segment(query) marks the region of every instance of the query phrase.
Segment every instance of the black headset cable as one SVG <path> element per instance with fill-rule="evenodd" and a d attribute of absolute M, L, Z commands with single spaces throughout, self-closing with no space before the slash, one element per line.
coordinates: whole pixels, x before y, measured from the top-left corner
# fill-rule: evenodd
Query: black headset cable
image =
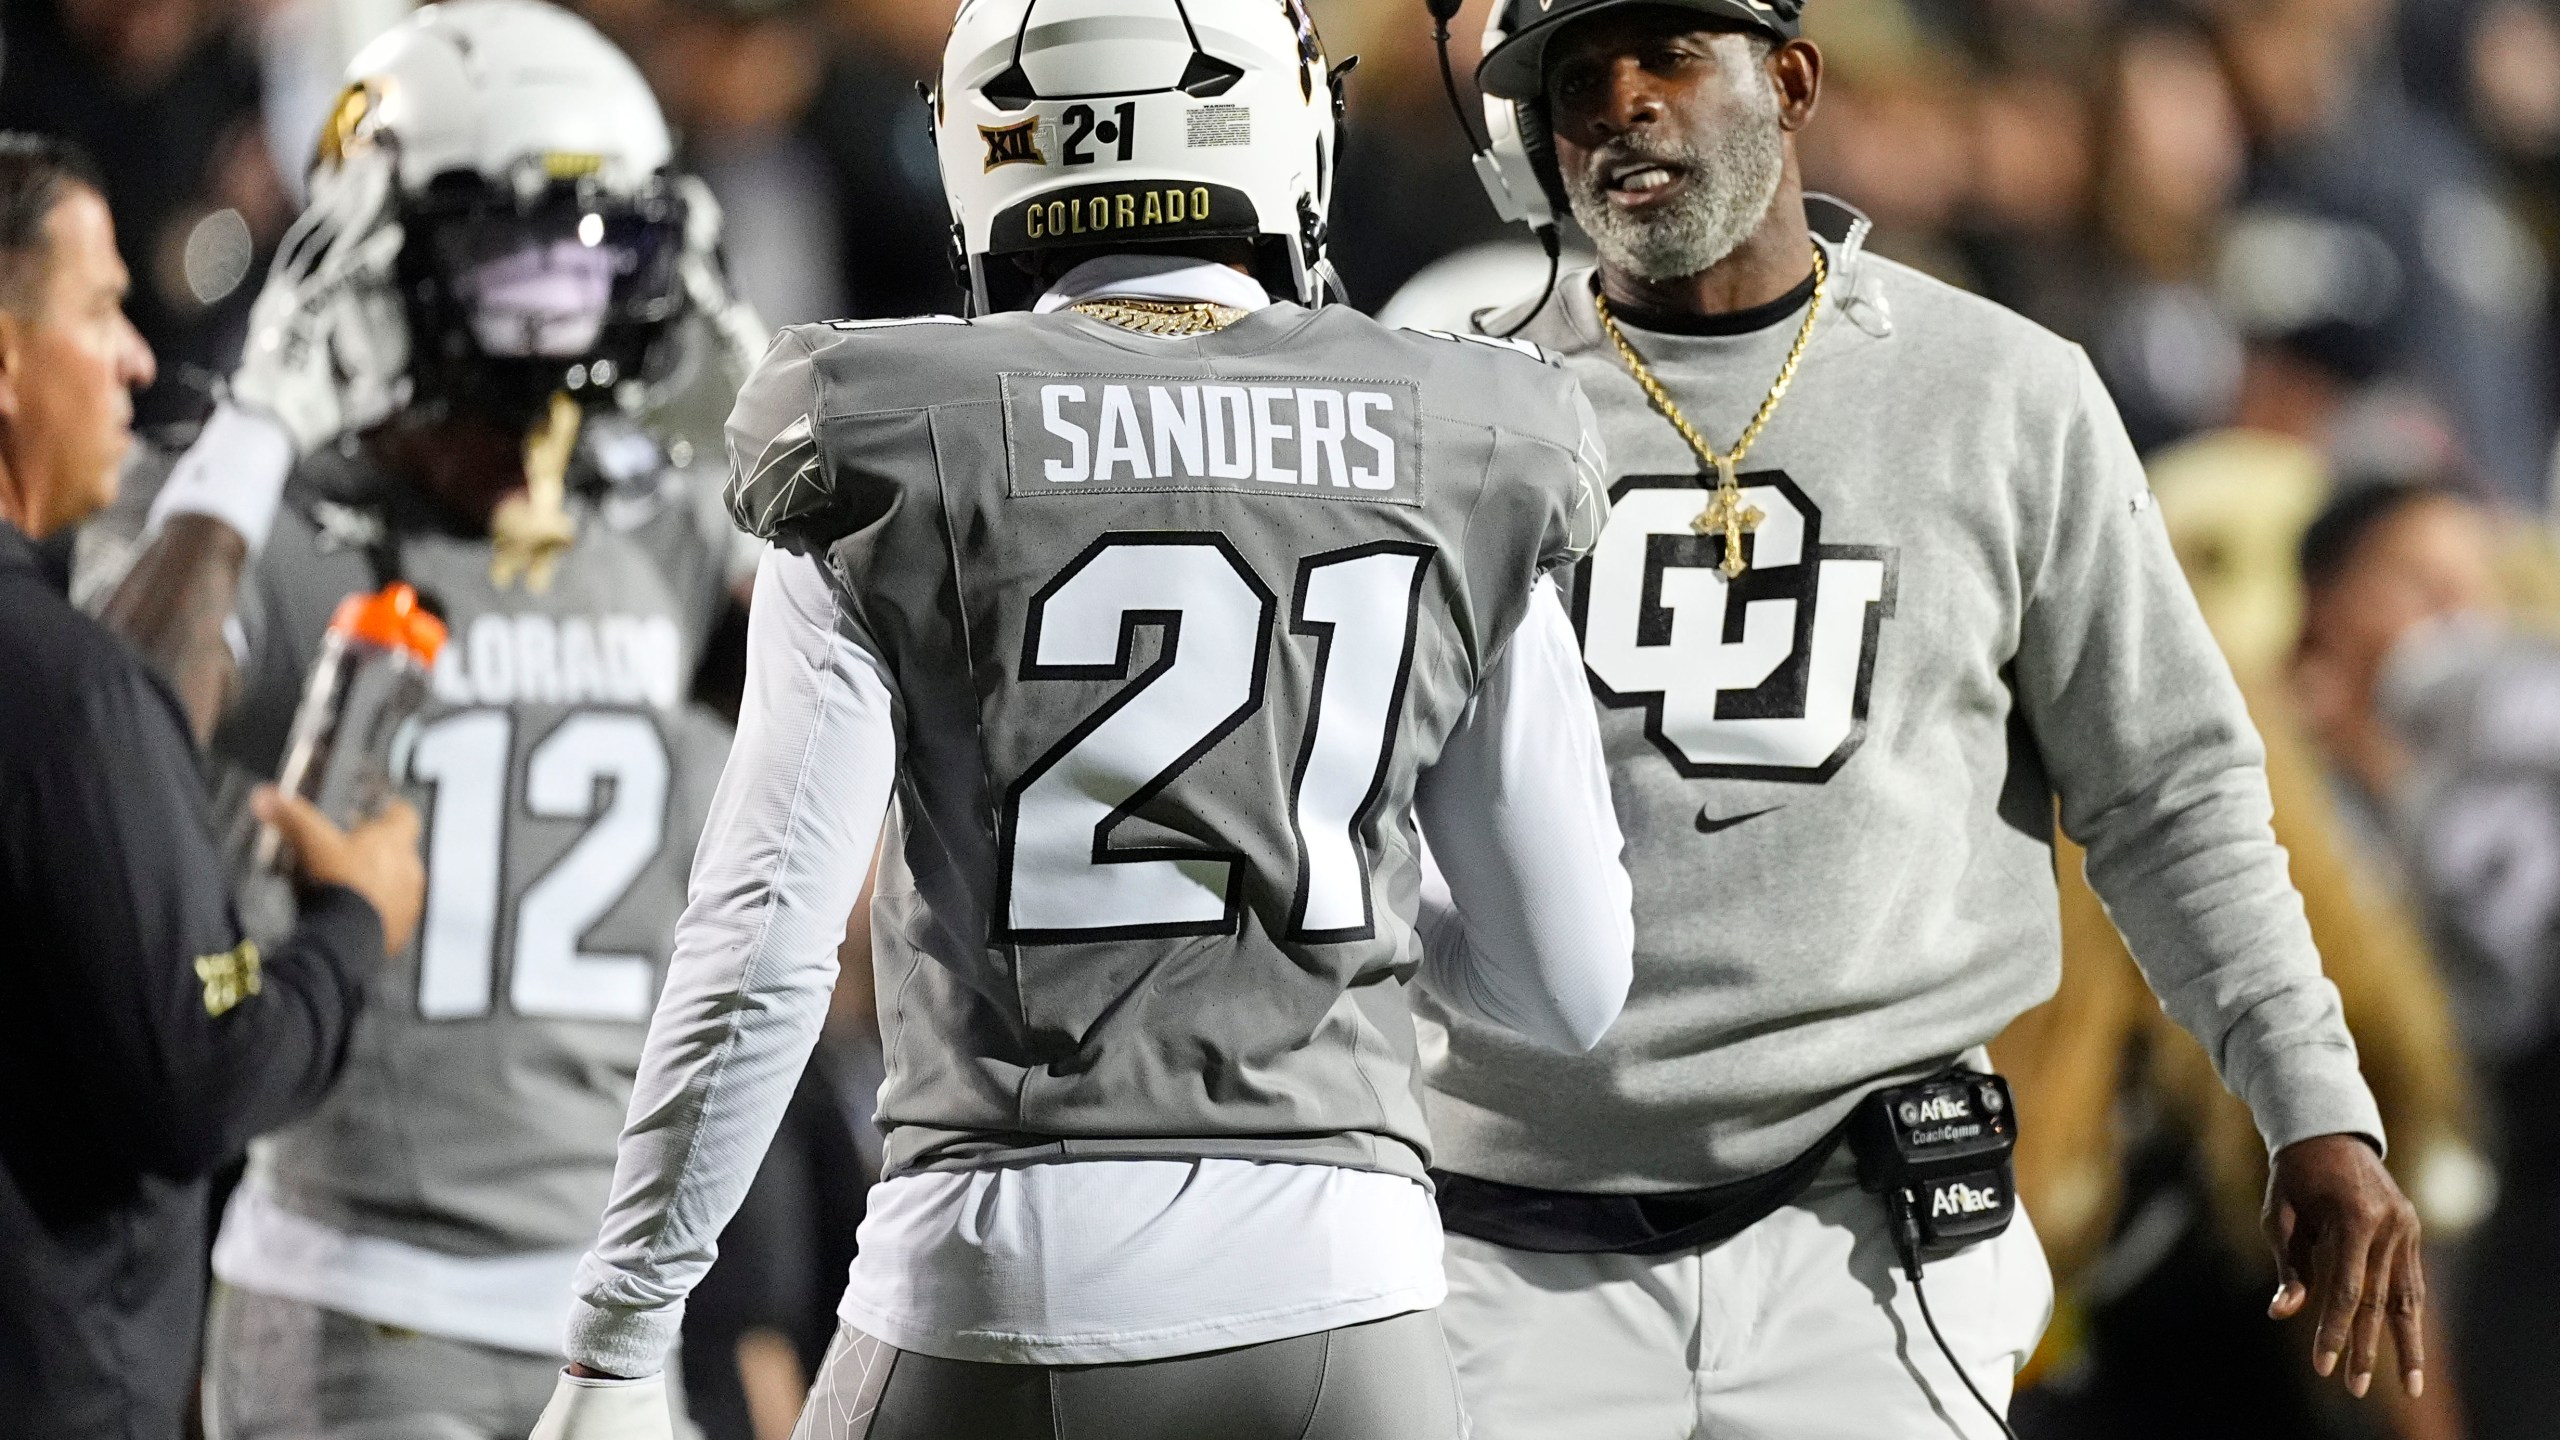
<path fill-rule="evenodd" d="M 1907 1190 L 1895 1190 L 1887 1195 L 1895 1244 L 1927 1330 L 1961 1383 L 2008 1440 L 2018 1440 L 2008 1421 L 1978 1387 L 1963 1364 L 1958 1360 L 1936 1321 L 1925 1292 L 1919 1230 L 1913 1198 Z"/>

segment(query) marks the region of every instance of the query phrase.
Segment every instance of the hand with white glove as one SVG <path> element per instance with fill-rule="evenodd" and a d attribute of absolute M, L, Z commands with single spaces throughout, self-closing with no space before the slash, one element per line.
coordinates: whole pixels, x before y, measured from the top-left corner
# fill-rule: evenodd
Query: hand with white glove
<path fill-rule="evenodd" d="M 310 205 L 287 233 L 251 311 L 244 355 L 230 382 L 228 399 L 237 407 L 276 421 L 299 455 L 307 455 L 342 435 L 362 431 L 390 416 L 405 399 L 409 336 L 394 274 L 404 232 L 388 215 L 394 180 L 393 158 L 387 150 L 368 148 L 313 176 Z"/>
<path fill-rule="evenodd" d="M 665 1375 L 629 1380 L 584 1377 L 564 1372 L 528 1440 L 674 1440 Z"/>

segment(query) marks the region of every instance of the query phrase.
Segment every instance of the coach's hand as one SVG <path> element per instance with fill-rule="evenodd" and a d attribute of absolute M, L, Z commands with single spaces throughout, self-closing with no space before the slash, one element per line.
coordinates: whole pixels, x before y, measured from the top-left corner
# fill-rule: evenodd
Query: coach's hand
<path fill-rule="evenodd" d="M 2274 1159 L 2263 1221 L 2277 1260 L 2281 1280 L 2268 1314 L 2282 1321 L 2312 1308 L 2317 1320 L 2312 1367 L 2323 1377 L 2339 1372 L 2342 1355 L 2345 1386 L 2354 1396 L 2365 1396 L 2380 1355 L 2386 1319 L 2407 1391 L 2413 1397 L 2423 1392 L 2422 1314 L 2425 1288 L 2417 1215 L 2368 1142 L 2356 1135 L 2332 1134 L 2297 1142 L 2278 1151 Z"/>
<path fill-rule="evenodd" d="M 426 876 L 418 850 L 420 819 L 413 805 L 394 798 L 375 819 L 342 832 L 309 802 L 264 785 L 252 795 L 252 810 L 263 821 L 275 827 L 295 854 L 299 875 L 308 883 L 341 885 L 356 892 L 373 906 L 383 927 L 385 954 L 398 955 L 414 938 L 422 907 Z"/>

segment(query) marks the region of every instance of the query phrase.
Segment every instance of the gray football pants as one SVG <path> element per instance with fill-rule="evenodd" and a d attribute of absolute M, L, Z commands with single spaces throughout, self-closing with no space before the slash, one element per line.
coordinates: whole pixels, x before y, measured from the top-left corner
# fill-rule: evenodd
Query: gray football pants
<path fill-rule="evenodd" d="M 207 1440 L 524 1440 L 550 1398 L 561 1370 L 562 1360 L 385 1327 L 323 1307 L 217 1284 L 208 1322 L 203 1406 Z M 691 1437 L 677 1376 L 670 1366 L 669 1399 L 678 1437 Z"/>
<path fill-rule="evenodd" d="M 1051 1366 L 960 1362 L 899 1350 L 847 1326 L 838 1330 L 793 1440 L 1461 1440 L 1464 1431 L 1451 1364 L 1435 1312 L 1423 1311 L 1277 1342 L 1162 1360 L 1111 1365 Z"/>

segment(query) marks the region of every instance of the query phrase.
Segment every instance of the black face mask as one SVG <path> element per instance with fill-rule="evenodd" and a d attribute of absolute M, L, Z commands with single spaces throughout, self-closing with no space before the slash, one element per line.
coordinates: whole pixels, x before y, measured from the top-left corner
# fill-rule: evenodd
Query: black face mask
<path fill-rule="evenodd" d="M 412 372 L 419 405 L 461 408 L 506 425 L 530 424 L 560 391 L 591 407 L 608 404 L 621 384 L 661 379 L 674 365 L 670 336 L 686 305 L 679 267 L 684 240 L 684 202 L 661 181 L 636 196 L 606 195 L 589 180 L 558 180 L 525 197 L 477 176 L 456 174 L 433 181 L 425 195 L 403 207 L 404 243 L 398 270 L 412 333 Z"/>

